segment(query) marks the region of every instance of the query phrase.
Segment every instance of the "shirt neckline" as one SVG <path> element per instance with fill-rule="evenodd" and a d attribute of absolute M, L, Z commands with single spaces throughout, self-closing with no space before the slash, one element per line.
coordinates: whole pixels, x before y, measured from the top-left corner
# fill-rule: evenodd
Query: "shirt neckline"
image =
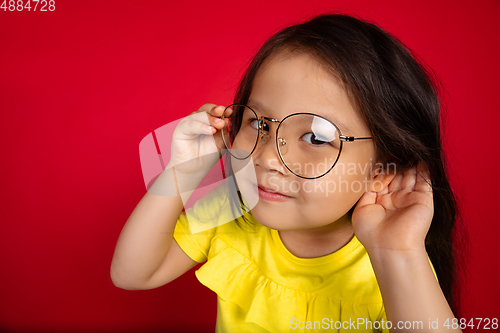
<path fill-rule="evenodd" d="M 300 258 L 294 255 L 287 249 L 283 243 L 279 234 L 278 230 L 272 229 L 268 229 L 270 230 L 274 245 L 276 246 L 279 253 L 287 259 L 295 263 L 302 265 L 321 265 L 330 263 L 334 261 L 337 261 L 344 257 L 355 249 L 359 246 L 361 246 L 361 244 L 355 235 L 351 239 L 347 244 L 335 252 L 324 256 L 313 258 Z"/>

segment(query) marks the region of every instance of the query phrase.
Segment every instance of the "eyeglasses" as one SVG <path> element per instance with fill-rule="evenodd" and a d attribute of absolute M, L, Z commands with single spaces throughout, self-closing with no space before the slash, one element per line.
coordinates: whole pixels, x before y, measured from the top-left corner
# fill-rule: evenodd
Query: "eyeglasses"
<path fill-rule="evenodd" d="M 277 123 L 276 134 L 276 145 L 280 159 L 288 170 L 300 178 L 309 179 L 317 179 L 327 174 L 336 164 L 340 156 L 344 142 L 351 142 L 357 140 L 373 139 L 370 137 L 361 137 L 343 136 L 338 128 L 334 123 L 323 117 L 312 113 L 297 113 L 291 114 L 280 120 L 264 116 L 258 117 L 256 112 L 247 105 L 239 104 L 233 104 L 226 107 L 220 119 L 228 119 L 228 123 L 222 130 L 222 136 L 225 146 L 233 157 L 240 160 L 246 159 L 257 149 L 263 146 L 270 138 L 270 128 L 268 122 Z M 227 111 L 231 108 L 233 113 Z"/>

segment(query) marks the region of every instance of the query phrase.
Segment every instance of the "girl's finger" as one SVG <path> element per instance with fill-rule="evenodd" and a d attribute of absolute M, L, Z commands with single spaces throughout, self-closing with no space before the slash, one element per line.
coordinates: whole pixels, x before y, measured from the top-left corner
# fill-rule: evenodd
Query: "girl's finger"
<path fill-rule="evenodd" d="M 224 121 L 209 114 L 208 112 L 204 111 L 199 111 L 194 113 L 193 113 L 188 116 L 183 120 L 186 122 L 191 122 L 193 121 L 203 123 L 216 129 L 217 130 L 221 129 L 224 125 L 225 123 Z M 193 134 L 193 131 L 189 133 Z"/>
<path fill-rule="evenodd" d="M 415 191 L 428 192 L 432 192 L 432 187 L 430 179 L 430 174 L 428 169 L 424 162 L 419 162 L 416 169 L 417 176 L 416 177 Z"/>
<path fill-rule="evenodd" d="M 195 137 L 202 134 L 205 135 L 211 135 L 215 134 L 217 130 L 213 127 L 208 124 L 207 123 L 194 120 L 190 120 L 186 125 L 187 125 L 183 131 L 183 134 L 189 137 Z"/>
<path fill-rule="evenodd" d="M 223 113 L 225 118 L 232 113 L 232 109 L 227 109 L 223 106 L 214 106 L 208 113 L 209 120 L 211 125 L 219 130 L 227 124 L 227 120 L 222 120 L 221 117 Z"/>
<path fill-rule="evenodd" d="M 208 111 L 207 112 L 209 115 L 217 118 L 221 116 L 224 110 L 224 107 L 219 105 L 215 105 Z"/>
<path fill-rule="evenodd" d="M 224 112 L 224 116 L 227 117 L 231 116 L 233 113 L 233 109 L 231 108 L 227 108 Z"/>
<path fill-rule="evenodd" d="M 401 172 L 394 177 L 388 187 L 389 192 L 393 192 L 401 190 L 402 186 L 402 183 L 403 175 Z"/>
<path fill-rule="evenodd" d="M 213 107 L 207 112 L 212 116 L 216 118 L 219 118 L 223 115 L 223 113 L 225 118 L 231 115 L 233 110 L 230 108 L 226 108 L 225 106 L 221 105 L 217 105 Z"/>
<path fill-rule="evenodd" d="M 412 167 L 404 173 L 402 180 L 402 184 L 401 185 L 402 189 L 412 191 L 414 190 L 416 181 L 416 167 Z"/>
<path fill-rule="evenodd" d="M 376 203 L 377 196 L 377 192 L 373 192 L 369 191 L 371 192 L 365 192 L 361 197 L 358 202 L 356 206 L 358 209 L 358 207 L 361 208 L 361 207 Z"/>
<path fill-rule="evenodd" d="M 388 184 L 381 190 L 377 192 L 379 196 L 382 195 L 389 193 L 389 186 L 390 184 L 394 179 L 397 175 L 397 174 L 392 173 L 388 175 L 386 176 L 391 178 L 389 178 L 389 184 Z"/>
<path fill-rule="evenodd" d="M 385 186 L 382 190 L 378 192 L 378 195 L 381 195 L 389 193 L 389 186 Z"/>
<path fill-rule="evenodd" d="M 217 129 L 220 129 L 225 126 L 225 121 L 219 118 L 211 116 L 209 116 L 210 125 Z"/>
<path fill-rule="evenodd" d="M 205 111 L 198 111 L 189 115 L 182 120 L 189 122 L 190 121 L 196 121 L 204 123 L 208 125 L 210 125 L 210 118 L 209 120 L 210 115 Z"/>

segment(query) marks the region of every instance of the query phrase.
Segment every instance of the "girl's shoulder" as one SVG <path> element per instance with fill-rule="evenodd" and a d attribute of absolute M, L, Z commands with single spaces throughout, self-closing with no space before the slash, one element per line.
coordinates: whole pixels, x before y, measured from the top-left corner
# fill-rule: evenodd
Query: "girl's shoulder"
<path fill-rule="evenodd" d="M 225 182 L 213 189 L 191 207 L 182 212 L 176 224 L 174 232 L 174 238 L 185 253 L 197 262 L 202 262 L 208 259 L 210 252 L 213 257 L 217 252 L 217 248 L 213 247 L 214 242 L 217 239 L 234 248 L 244 253 L 248 254 L 245 249 L 249 249 L 249 244 L 264 236 L 265 228 L 256 221 L 245 209 L 239 202 L 236 192 L 229 183 Z"/>

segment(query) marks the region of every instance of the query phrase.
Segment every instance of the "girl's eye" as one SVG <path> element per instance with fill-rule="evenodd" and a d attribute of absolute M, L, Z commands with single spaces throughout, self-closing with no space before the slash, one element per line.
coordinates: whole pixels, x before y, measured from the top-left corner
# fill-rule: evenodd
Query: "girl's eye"
<path fill-rule="evenodd" d="M 300 138 L 301 140 L 316 146 L 318 146 L 329 143 L 327 142 L 329 141 L 322 141 L 320 137 L 317 136 L 313 133 L 310 132 L 305 134 Z"/>
<path fill-rule="evenodd" d="M 253 119 L 249 119 L 249 122 L 251 127 L 256 130 L 259 130 L 259 119 L 255 118 L 251 118 Z M 263 131 L 269 131 L 269 127 L 267 123 L 264 122 L 263 125 Z"/>
<path fill-rule="evenodd" d="M 268 124 L 264 122 L 262 127 L 263 131 L 269 131 L 269 129 L 270 129 Z"/>
<path fill-rule="evenodd" d="M 259 123 L 258 119 L 254 118 L 252 119 L 250 119 L 249 122 L 252 128 L 256 130 L 260 129 L 259 128 Z"/>

